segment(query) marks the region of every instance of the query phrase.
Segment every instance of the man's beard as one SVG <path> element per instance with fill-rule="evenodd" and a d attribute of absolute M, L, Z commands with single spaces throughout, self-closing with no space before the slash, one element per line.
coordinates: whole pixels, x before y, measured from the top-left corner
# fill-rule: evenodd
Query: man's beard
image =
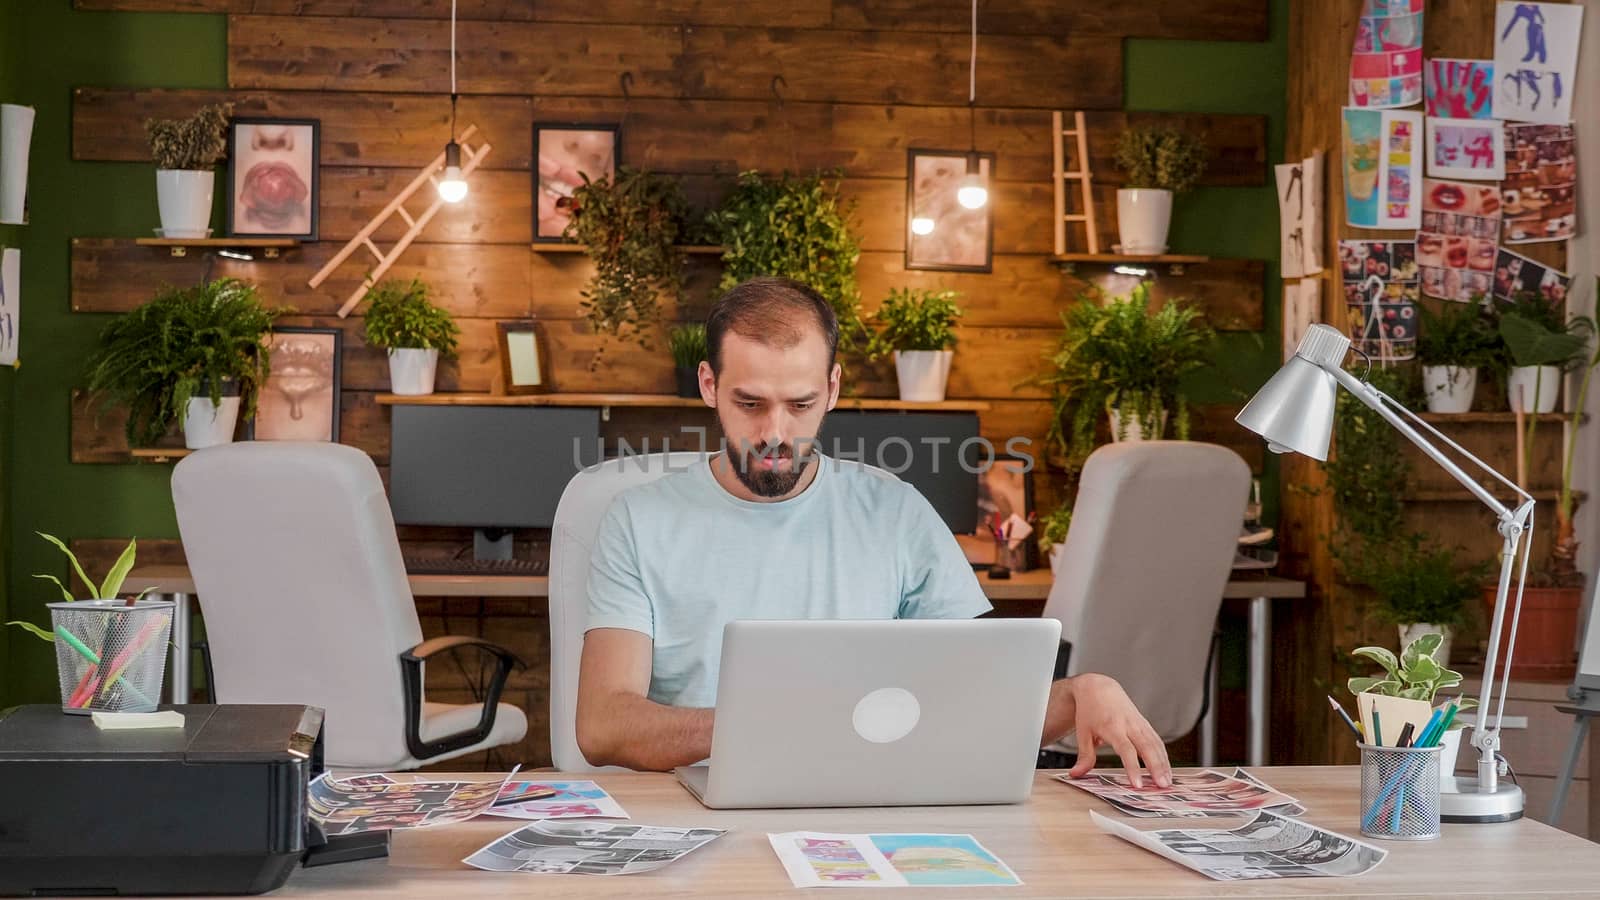
<path fill-rule="evenodd" d="M 808 466 L 815 462 L 814 443 L 808 442 L 801 445 L 807 448 L 805 453 L 797 454 L 794 445 L 786 443 L 774 447 L 770 445 L 752 446 L 747 444 L 729 448 L 729 458 L 734 472 L 739 481 L 755 495 L 766 498 L 781 497 L 791 492 L 801 480 Z M 764 459 L 773 459 L 777 465 L 769 469 L 762 465 Z"/>

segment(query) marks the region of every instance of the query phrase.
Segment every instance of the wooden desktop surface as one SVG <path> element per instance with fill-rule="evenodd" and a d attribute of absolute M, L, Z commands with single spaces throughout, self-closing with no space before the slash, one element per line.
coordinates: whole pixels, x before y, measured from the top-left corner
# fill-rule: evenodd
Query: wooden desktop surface
<path fill-rule="evenodd" d="M 1106 805 L 1039 772 L 1030 802 L 1010 806 L 874 809 L 713 811 L 703 808 L 667 774 L 600 774 L 594 778 L 617 798 L 638 825 L 725 827 L 730 833 L 659 871 L 627 876 L 543 875 L 481 872 L 461 864 L 461 858 L 525 823 L 483 817 L 457 826 L 395 832 L 390 858 L 298 870 L 275 896 L 345 898 L 542 896 L 725 897 L 774 896 L 795 891 L 767 841 L 769 831 L 970 833 L 1013 868 L 1024 885 L 986 889 L 929 889 L 936 897 L 1305 897 L 1488 896 L 1503 898 L 1556 894 L 1600 896 L 1600 847 L 1529 819 L 1498 825 L 1445 825 L 1440 840 L 1421 843 L 1369 841 L 1391 852 L 1372 874 L 1353 878 L 1307 878 L 1246 882 L 1215 882 L 1094 828 L 1088 810 L 1110 813 Z M 1306 821 L 1358 837 L 1359 773 L 1358 767 L 1282 767 L 1251 770 L 1273 786 L 1300 799 L 1307 807 Z M 1143 829 L 1183 827 L 1181 820 L 1126 820 Z M 1218 818 L 1203 827 L 1245 821 Z"/>

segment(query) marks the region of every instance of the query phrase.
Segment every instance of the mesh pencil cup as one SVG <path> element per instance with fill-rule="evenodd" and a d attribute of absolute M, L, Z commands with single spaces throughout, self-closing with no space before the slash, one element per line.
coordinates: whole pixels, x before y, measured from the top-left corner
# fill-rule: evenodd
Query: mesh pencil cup
<path fill-rule="evenodd" d="M 1387 840 L 1431 840 L 1440 837 L 1440 747 L 1410 748 L 1383 747 L 1361 744 L 1361 834 Z"/>
<path fill-rule="evenodd" d="M 88 714 L 95 711 L 122 712 L 154 712 L 160 699 L 175 604 L 171 601 L 139 601 L 130 606 L 121 600 L 87 600 L 47 604 L 52 618 L 63 711 L 70 714 Z"/>

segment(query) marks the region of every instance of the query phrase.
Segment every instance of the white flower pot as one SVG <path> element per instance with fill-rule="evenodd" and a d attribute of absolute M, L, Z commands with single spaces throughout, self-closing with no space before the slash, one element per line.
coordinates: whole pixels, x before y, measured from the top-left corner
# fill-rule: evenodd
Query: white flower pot
<path fill-rule="evenodd" d="M 1125 188 L 1117 191 L 1119 233 L 1122 253 L 1130 255 L 1158 255 L 1166 252 L 1173 194 L 1167 190 L 1136 188 Z"/>
<path fill-rule="evenodd" d="M 1477 382 L 1477 369 L 1455 366 L 1423 366 L 1422 370 L 1424 387 L 1428 409 L 1431 413 L 1454 414 L 1465 413 L 1471 409 Z"/>
<path fill-rule="evenodd" d="M 1053 576 L 1057 575 L 1061 556 L 1065 546 L 1064 542 L 1058 542 L 1052 544 L 1048 554 L 1048 561 Z"/>
<path fill-rule="evenodd" d="M 215 176 L 214 170 L 156 170 L 159 214 L 163 236 L 169 238 L 204 238 L 208 236 Z"/>
<path fill-rule="evenodd" d="M 1440 776 L 1451 776 L 1455 769 L 1465 729 L 1465 727 L 1448 729 L 1440 740 Z"/>
<path fill-rule="evenodd" d="M 1424 634 L 1436 632 L 1442 636 L 1442 643 L 1433 656 L 1441 667 L 1448 668 L 1454 632 L 1450 626 L 1423 623 L 1397 625 L 1401 649 Z"/>
<path fill-rule="evenodd" d="M 942 402 L 945 398 L 946 388 L 953 351 L 949 350 L 932 351 L 894 351 L 900 400 L 910 402 Z"/>
<path fill-rule="evenodd" d="M 1164 433 L 1169 414 L 1164 410 L 1160 413 L 1158 425 L 1152 430 L 1141 421 L 1137 412 L 1127 412 L 1128 419 L 1125 434 L 1122 424 L 1122 413 L 1120 409 L 1115 408 L 1108 410 L 1111 433 L 1113 442 L 1138 442 L 1150 440 L 1159 440 Z"/>
<path fill-rule="evenodd" d="M 1560 368 L 1552 366 L 1514 367 L 1507 377 L 1507 396 L 1512 412 L 1525 412 L 1548 413 L 1555 410 L 1562 379 Z"/>
<path fill-rule="evenodd" d="M 240 396 L 222 397 L 220 406 L 214 405 L 209 397 L 194 397 L 189 400 L 186 409 L 183 427 L 186 447 L 190 449 L 202 449 L 232 442 L 240 406 Z"/>
<path fill-rule="evenodd" d="M 9 104 L 0 104 L 0 224 L 24 224 L 30 140 L 36 111 L 31 107 Z"/>
<path fill-rule="evenodd" d="M 392 392 L 397 395 L 415 396 L 433 394 L 435 378 L 439 353 L 438 349 L 396 348 L 388 351 Z"/>

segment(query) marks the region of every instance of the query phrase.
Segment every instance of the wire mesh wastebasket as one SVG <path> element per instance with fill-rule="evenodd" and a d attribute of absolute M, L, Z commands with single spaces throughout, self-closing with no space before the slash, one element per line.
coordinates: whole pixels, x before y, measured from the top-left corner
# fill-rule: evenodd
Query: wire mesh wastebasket
<path fill-rule="evenodd" d="M 1384 747 L 1361 744 L 1361 833 L 1368 836 L 1388 840 L 1430 840 L 1440 837 L 1440 747 L 1408 748 Z"/>
<path fill-rule="evenodd" d="M 122 600 L 88 600 L 47 604 L 52 618 L 63 710 L 72 714 L 88 714 L 95 711 L 147 712 L 156 710 L 161 694 L 175 604 L 171 601 L 141 600 L 131 605 Z"/>

